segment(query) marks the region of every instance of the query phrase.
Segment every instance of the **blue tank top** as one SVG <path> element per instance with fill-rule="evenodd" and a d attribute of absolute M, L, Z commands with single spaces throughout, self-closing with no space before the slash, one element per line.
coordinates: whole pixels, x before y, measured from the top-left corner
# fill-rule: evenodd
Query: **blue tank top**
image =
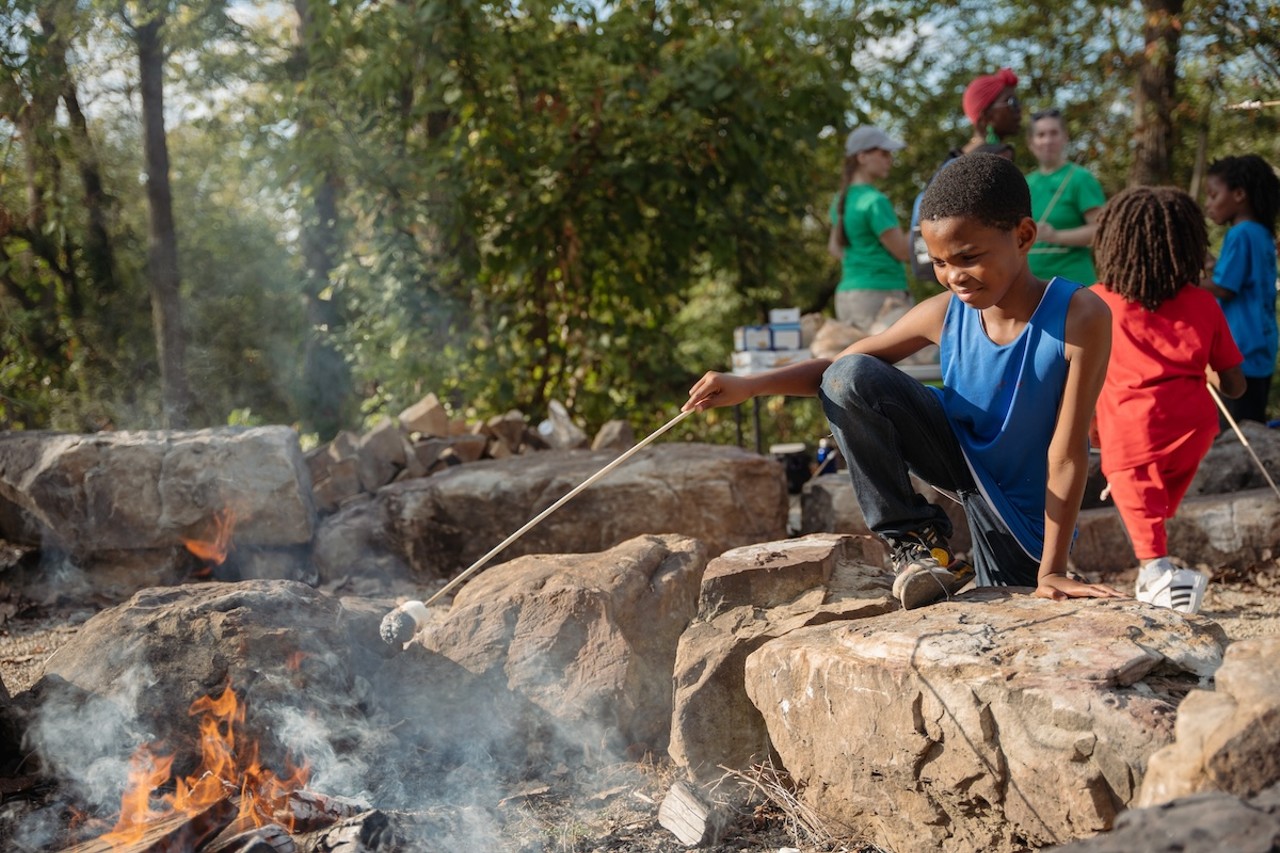
<path fill-rule="evenodd" d="M 1080 284 L 1056 277 L 1048 283 L 1040 303 L 1020 335 L 1007 345 L 997 345 L 986 335 L 979 312 L 953 296 L 947 308 L 939 346 L 944 387 L 936 389 L 980 491 L 1030 557 L 1039 561 L 1043 550 L 1045 499 L 1047 483 L 1047 451 L 1055 428 L 1068 367 L 1065 355 L 1065 331 L 1068 303 Z"/>

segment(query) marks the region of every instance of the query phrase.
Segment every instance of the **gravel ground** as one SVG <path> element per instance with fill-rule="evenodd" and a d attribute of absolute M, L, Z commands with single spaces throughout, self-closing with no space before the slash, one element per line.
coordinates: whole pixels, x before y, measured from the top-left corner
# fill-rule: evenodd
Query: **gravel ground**
<path fill-rule="evenodd" d="M 688 849 L 657 823 L 658 806 L 675 775 L 665 759 L 623 765 L 588 779 L 554 779 L 548 784 L 527 787 L 497 806 L 509 850 L 624 853 L 674 853 Z M 64 605 L 42 606 L 26 601 L 0 584 L 0 677 L 11 696 L 29 689 L 38 677 L 42 662 L 77 632 L 80 625 L 109 602 L 99 602 L 93 607 Z M 733 781 L 746 805 L 738 809 L 724 838 L 715 846 L 699 848 L 710 853 L 734 851 L 785 851 L 871 853 L 878 848 L 858 841 L 813 834 L 797 821 L 797 813 L 779 800 L 761 795 L 762 787 L 741 779 Z M 1280 633 L 1280 560 L 1245 572 L 1201 570 L 1213 575 L 1201 614 L 1218 622 L 1232 641 Z M 1132 588 L 1133 572 L 1103 579 L 1126 591 Z"/>

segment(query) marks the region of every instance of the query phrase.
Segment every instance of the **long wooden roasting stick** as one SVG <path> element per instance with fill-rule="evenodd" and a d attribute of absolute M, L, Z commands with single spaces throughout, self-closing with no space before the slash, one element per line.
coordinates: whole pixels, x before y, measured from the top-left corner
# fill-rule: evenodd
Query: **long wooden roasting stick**
<path fill-rule="evenodd" d="M 682 412 L 598 471 L 529 521 L 483 556 L 423 603 L 428 606 L 460 584 L 524 534 L 585 489 L 592 485 L 653 441 L 674 427 L 695 410 Z"/>
<path fill-rule="evenodd" d="M 1280 499 L 1280 490 L 1268 472 L 1264 464 L 1252 447 L 1239 425 L 1229 412 L 1217 390 L 1211 382 L 1207 386 L 1217 406 L 1236 434 L 1239 439 L 1261 471 L 1266 480 L 1276 494 Z"/>

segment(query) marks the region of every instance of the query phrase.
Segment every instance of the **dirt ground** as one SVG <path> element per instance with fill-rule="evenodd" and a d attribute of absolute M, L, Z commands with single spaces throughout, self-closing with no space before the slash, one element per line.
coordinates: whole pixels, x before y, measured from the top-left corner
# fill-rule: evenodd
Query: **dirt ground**
<path fill-rule="evenodd" d="M 573 778 L 569 774 L 527 785 L 493 806 L 514 851 L 543 851 L 629 853 L 672 853 L 688 849 L 658 823 L 658 807 L 676 775 L 664 758 L 652 758 L 592 773 L 590 778 Z M 727 798 L 742 804 L 733 811 L 729 828 L 719 844 L 698 849 L 719 853 L 731 851 L 841 851 L 871 853 L 878 848 L 851 838 L 843 838 L 829 826 L 806 824 L 804 817 L 779 788 L 762 783 L 762 777 L 725 779 Z M 24 600 L 21 594 L 0 584 L 0 677 L 11 696 L 29 689 L 38 677 L 42 661 L 75 634 L 81 624 L 109 603 L 43 605 Z M 1280 560 L 1246 571 L 1200 569 L 1213 576 L 1201 614 L 1219 623 L 1232 641 L 1280 633 Z M 1100 578 L 1128 592 L 1133 586 L 1131 573 Z"/>

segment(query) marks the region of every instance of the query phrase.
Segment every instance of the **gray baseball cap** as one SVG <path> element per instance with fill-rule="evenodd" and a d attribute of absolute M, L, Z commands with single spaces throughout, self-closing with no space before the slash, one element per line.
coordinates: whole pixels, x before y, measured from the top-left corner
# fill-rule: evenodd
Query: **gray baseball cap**
<path fill-rule="evenodd" d="M 845 151 L 846 156 L 851 156 L 861 152 L 873 149 L 882 149 L 888 151 L 896 151 L 905 147 L 905 143 L 890 136 L 878 127 L 871 125 L 863 125 L 852 130 L 846 140 Z"/>

